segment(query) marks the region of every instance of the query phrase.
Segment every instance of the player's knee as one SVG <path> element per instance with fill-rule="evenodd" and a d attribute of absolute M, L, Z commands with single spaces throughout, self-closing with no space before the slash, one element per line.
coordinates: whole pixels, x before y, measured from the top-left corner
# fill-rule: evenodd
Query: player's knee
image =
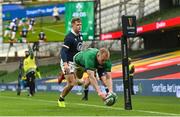
<path fill-rule="evenodd" d="M 75 83 L 71 83 L 70 82 L 69 87 L 74 87 L 75 85 Z"/>
<path fill-rule="evenodd" d="M 76 82 L 75 81 L 71 81 L 68 83 L 69 87 L 71 87 L 75 86 Z"/>
<path fill-rule="evenodd" d="M 89 80 L 85 80 L 84 85 L 85 86 L 89 86 L 90 85 L 90 81 Z"/>

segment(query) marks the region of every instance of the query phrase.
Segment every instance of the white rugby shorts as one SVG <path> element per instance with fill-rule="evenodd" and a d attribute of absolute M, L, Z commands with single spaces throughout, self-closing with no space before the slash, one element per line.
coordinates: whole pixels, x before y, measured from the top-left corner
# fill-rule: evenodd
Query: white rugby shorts
<path fill-rule="evenodd" d="M 68 62 L 70 73 L 75 73 L 76 67 L 75 63 L 70 61 Z M 61 67 L 62 72 L 65 74 L 66 74 L 64 68 L 63 60 L 61 59 L 60 65 Z"/>

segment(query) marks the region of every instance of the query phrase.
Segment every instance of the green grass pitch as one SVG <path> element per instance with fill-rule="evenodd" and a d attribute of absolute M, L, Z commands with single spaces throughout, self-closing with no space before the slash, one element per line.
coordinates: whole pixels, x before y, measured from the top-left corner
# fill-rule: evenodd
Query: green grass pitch
<path fill-rule="evenodd" d="M 132 96 L 132 98 L 133 110 L 124 110 L 124 102 L 123 95 L 118 95 L 118 100 L 116 104 L 110 107 L 105 106 L 99 97 L 94 93 L 90 93 L 89 98 L 89 100 L 85 102 L 80 100 L 82 96 L 81 96 L 71 93 L 66 98 L 66 108 L 59 108 L 57 105 L 57 101 L 59 94 L 58 92 L 37 92 L 35 96 L 33 97 L 29 97 L 27 96 L 27 92 L 23 92 L 21 96 L 16 96 L 16 92 L 4 91 L 5 92 L 0 92 L 0 116 L 13 116 L 11 115 L 18 116 L 64 116 L 180 116 L 180 99 L 176 98 L 177 97 L 151 96 Z"/>
<path fill-rule="evenodd" d="M 61 21 L 54 23 L 56 22 L 54 22 L 52 17 L 43 17 L 42 23 L 41 24 L 41 19 L 39 18 L 36 19 L 36 24 L 33 26 L 34 28 L 35 33 L 29 32 L 28 33 L 27 38 L 27 42 L 34 42 L 38 41 L 38 35 L 41 30 L 43 30 L 45 33 L 47 38 L 47 42 L 60 42 L 64 41 L 65 33 L 65 23 L 63 18 L 62 17 Z M 19 31 L 23 30 L 22 29 L 22 25 L 20 28 L 19 26 L 18 32 L 16 34 L 16 39 L 20 37 L 20 35 Z M 7 38 L 9 37 L 3 37 L 3 42 L 7 43 L 9 39 Z M 28 29 L 28 25 L 24 26 Z M 3 22 L 5 26 L 6 22 L 7 21 Z"/>

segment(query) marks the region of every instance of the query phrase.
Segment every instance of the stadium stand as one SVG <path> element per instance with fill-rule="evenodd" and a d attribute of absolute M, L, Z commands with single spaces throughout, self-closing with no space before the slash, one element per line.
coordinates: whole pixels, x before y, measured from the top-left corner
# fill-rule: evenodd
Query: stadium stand
<path fill-rule="evenodd" d="M 157 0 L 126 0 L 124 3 L 124 0 L 110 0 L 112 1 L 106 0 L 102 0 L 101 3 L 101 25 L 102 33 L 105 33 L 110 32 L 116 30 L 118 30 L 121 26 L 121 16 L 124 15 L 136 15 L 137 19 L 150 14 L 159 10 L 159 1 Z M 96 18 L 97 22 L 96 29 L 98 32 L 99 28 L 99 13 L 98 11 Z M 99 11 L 99 9 L 97 10 Z"/>
<path fill-rule="evenodd" d="M 116 30 L 120 29 L 121 19 L 120 17 L 123 15 L 136 15 L 138 19 L 139 18 L 145 16 L 158 10 L 159 10 L 159 2 L 156 0 L 126 0 L 126 2 L 123 1 L 125 0 L 110 0 L 112 1 L 106 0 L 102 0 L 101 3 L 101 25 L 102 33 L 110 32 Z M 40 56 L 49 56 L 52 51 L 56 51 L 60 49 L 59 48 L 55 48 L 53 47 L 58 47 L 55 43 L 51 43 L 51 44 L 42 44 L 40 48 L 41 52 Z M 5 44 L 0 46 L 0 54 L 5 57 L 7 54 L 9 46 L 8 44 Z M 98 18 L 99 12 L 97 12 L 96 15 L 96 32 L 98 35 L 99 27 L 99 16 Z M 27 47 L 21 45 L 16 47 L 17 50 L 21 50 L 23 51 L 27 49 Z M 14 56 L 15 51 L 16 51 L 14 47 L 11 52 L 10 50 L 9 56 Z M 22 52 L 20 51 L 17 52 L 18 56 L 23 56 Z M 97 10 L 99 10 L 98 8 Z"/>
<path fill-rule="evenodd" d="M 9 50 L 9 46 L 11 45 L 7 44 L 0 44 L 0 53 L 1 57 L 5 58 L 4 61 L 0 61 L 3 62 L 7 63 L 6 62 L 8 61 L 8 57 L 15 57 L 15 56 L 19 57 L 23 57 L 24 55 L 24 51 L 28 50 L 27 49 L 27 45 L 25 44 L 21 44 L 15 43 L 13 47 L 11 47 L 10 52 Z M 47 57 L 58 56 L 59 50 L 61 46 L 61 43 L 42 43 L 41 45 L 40 43 L 39 53 L 38 51 L 36 55 L 39 57 Z M 9 51 L 9 53 L 7 52 Z"/>

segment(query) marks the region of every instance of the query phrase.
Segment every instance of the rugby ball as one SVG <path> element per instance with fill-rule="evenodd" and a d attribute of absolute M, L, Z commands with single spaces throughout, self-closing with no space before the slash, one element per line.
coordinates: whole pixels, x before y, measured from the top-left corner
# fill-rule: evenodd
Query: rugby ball
<path fill-rule="evenodd" d="M 110 106 L 114 105 L 117 100 L 117 96 L 116 93 L 112 92 L 108 94 L 105 99 L 104 104 L 108 106 Z"/>

